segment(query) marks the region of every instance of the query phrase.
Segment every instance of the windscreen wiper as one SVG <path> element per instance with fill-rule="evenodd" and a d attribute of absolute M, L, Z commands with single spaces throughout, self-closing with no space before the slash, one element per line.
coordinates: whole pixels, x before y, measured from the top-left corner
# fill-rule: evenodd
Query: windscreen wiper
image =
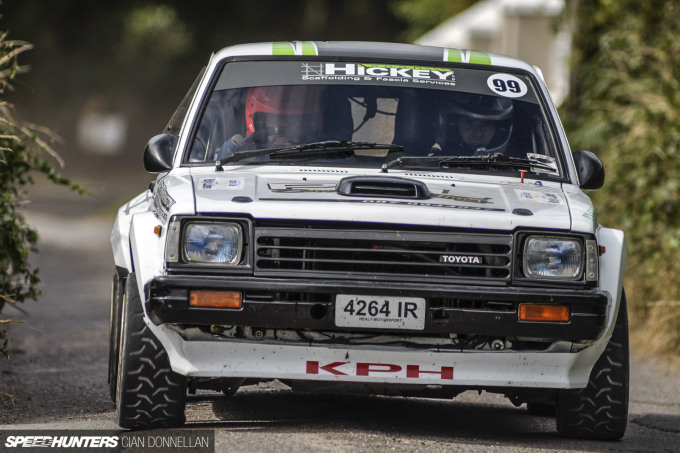
<path fill-rule="evenodd" d="M 216 163 L 216 169 L 221 169 L 222 165 L 252 157 L 267 155 L 271 157 L 292 157 L 306 155 L 304 156 L 312 155 L 316 153 L 337 152 L 352 152 L 356 150 L 377 149 L 384 149 L 390 151 L 403 151 L 403 146 L 394 144 L 389 144 L 369 142 L 339 141 L 332 140 L 307 143 L 299 145 L 264 149 L 247 150 L 238 152 L 227 150 L 227 155 Z"/>
<path fill-rule="evenodd" d="M 535 169 L 546 170 L 556 174 L 557 169 L 552 165 L 529 159 L 510 157 L 500 153 L 495 153 L 490 155 L 480 156 L 438 156 L 414 157 L 402 156 L 383 165 L 381 171 L 386 173 L 388 169 L 393 168 L 398 166 L 402 167 L 414 164 L 436 162 L 441 168 L 466 167 L 510 168 L 523 169 L 527 169 L 532 172 Z"/>

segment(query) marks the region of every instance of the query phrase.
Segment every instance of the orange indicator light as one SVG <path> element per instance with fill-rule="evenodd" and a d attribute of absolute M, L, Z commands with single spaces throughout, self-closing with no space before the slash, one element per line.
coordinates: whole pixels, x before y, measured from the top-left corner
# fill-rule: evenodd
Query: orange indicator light
<path fill-rule="evenodd" d="M 154 234 L 160 237 L 162 232 L 162 226 L 158 225 L 154 227 Z"/>
<path fill-rule="evenodd" d="M 568 322 L 570 319 L 570 312 L 567 306 L 558 305 L 536 304 L 519 304 L 519 319 L 523 321 L 546 322 Z"/>
<path fill-rule="evenodd" d="M 218 291 L 195 290 L 190 291 L 189 304 L 194 307 L 215 308 L 240 309 L 242 306 L 242 294 L 238 291 Z"/>

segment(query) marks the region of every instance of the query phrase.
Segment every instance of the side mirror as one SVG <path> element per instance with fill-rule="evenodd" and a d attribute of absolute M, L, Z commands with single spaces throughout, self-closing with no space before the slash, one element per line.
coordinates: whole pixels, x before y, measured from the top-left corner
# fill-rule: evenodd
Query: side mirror
<path fill-rule="evenodd" d="M 159 173 L 171 170 L 174 153 L 176 149 L 179 138 L 177 136 L 169 134 L 159 134 L 150 139 L 145 148 L 143 159 L 145 170 L 150 173 Z"/>
<path fill-rule="evenodd" d="M 592 190 L 598 189 L 603 186 L 605 177 L 605 172 L 603 164 L 595 154 L 589 151 L 582 150 L 580 151 L 573 152 L 573 157 L 576 167 L 577 174 L 579 179 L 579 185 L 581 189 Z"/>

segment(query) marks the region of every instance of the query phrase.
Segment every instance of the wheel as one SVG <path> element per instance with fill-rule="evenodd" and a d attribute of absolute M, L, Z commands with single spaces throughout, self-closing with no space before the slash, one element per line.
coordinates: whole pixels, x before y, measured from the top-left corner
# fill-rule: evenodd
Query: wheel
<path fill-rule="evenodd" d="M 118 368 L 118 355 L 120 343 L 120 328 L 122 309 L 122 303 L 125 287 L 125 280 L 121 279 L 118 271 L 114 270 L 111 293 L 110 315 L 109 338 L 108 380 L 110 396 L 113 402 L 116 403 L 116 395 Z"/>
<path fill-rule="evenodd" d="M 629 384 L 629 351 L 627 305 L 624 291 L 621 297 L 621 303 L 612 336 L 603 354 L 597 361 L 591 373 L 587 388 L 559 391 L 557 411 L 557 429 L 559 434 L 564 437 L 616 440 L 624 436 L 627 424 Z"/>
<path fill-rule="evenodd" d="M 135 273 L 130 273 L 126 281 L 122 312 L 121 341 L 119 356 L 116 418 L 120 426 L 127 429 L 166 427 L 175 427 L 184 424 L 187 378 L 172 371 L 167 354 L 161 344 L 142 319 L 144 315 L 137 287 Z"/>

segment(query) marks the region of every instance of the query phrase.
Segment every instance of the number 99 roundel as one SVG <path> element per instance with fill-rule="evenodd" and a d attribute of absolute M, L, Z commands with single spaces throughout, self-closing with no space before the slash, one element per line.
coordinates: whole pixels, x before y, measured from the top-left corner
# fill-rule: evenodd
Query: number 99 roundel
<path fill-rule="evenodd" d="M 514 75 L 497 73 L 490 76 L 487 80 L 487 85 L 495 94 L 506 97 L 513 98 L 518 98 L 524 96 L 528 91 L 525 83 L 520 79 Z"/>

